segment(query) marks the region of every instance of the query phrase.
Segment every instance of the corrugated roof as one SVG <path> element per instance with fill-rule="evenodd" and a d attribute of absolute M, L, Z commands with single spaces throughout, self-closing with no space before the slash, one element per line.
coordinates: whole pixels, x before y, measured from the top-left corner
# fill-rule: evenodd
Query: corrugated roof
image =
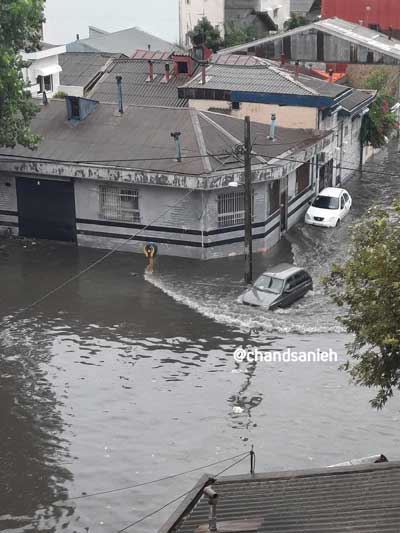
<path fill-rule="evenodd" d="M 200 74 L 187 83 L 183 88 L 197 88 L 215 90 L 278 94 L 299 95 L 303 96 L 314 95 L 335 98 L 342 94 L 352 91 L 349 87 L 335 84 L 302 74 L 296 79 L 294 74 L 285 69 L 274 66 L 270 62 L 263 64 L 254 65 L 222 64 L 218 63 L 208 67 L 206 84 L 202 84 Z M 229 54 L 228 58 L 238 57 Z"/>
<path fill-rule="evenodd" d="M 60 85 L 85 87 L 106 65 L 112 58 L 120 56 L 117 54 L 90 52 L 68 52 L 59 56 L 59 63 L 62 68 L 62 72 L 60 74 Z"/>
<path fill-rule="evenodd" d="M 82 52 L 90 50 L 94 51 L 114 53 L 122 53 L 130 57 L 138 49 L 147 49 L 149 44 L 152 50 L 167 51 L 171 52 L 179 48 L 173 44 L 141 30 L 136 27 L 127 29 L 90 38 L 77 40 L 66 45 L 67 52 Z"/>
<path fill-rule="evenodd" d="M 346 111 L 351 112 L 355 110 L 368 102 L 373 100 L 376 95 L 376 91 L 362 90 L 354 90 L 351 94 L 340 101 L 340 104 Z"/>
<path fill-rule="evenodd" d="M 319 30 L 344 40 L 362 45 L 373 51 L 393 57 L 400 61 L 400 41 L 395 39 L 389 40 L 387 36 L 369 28 L 345 21 L 335 17 L 335 18 L 326 19 L 304 26 L 299 27 L 281 34 L 274 35 L 222 50 L 217 53 L 222 54 L 231 54 L 248 50 L 252 50 L 256 47 L 300 33 L 306 33 L 311 30 Z"/>
<path fill-rule="evenodd" d="M 269 533 L 341 533 L 345 532 L 358 533 L 398 533 L 400 529 L 400 462 L 353 467 L 327 468 L 318 470 L 286 472 L 221 478 L 211 485 L 218 495 L 217 510 L 217 523 L 226 522 L 226 531 Z M 174 518 L 161 529 L 159 533 L 195 533 L 199 526 L 207 525 L 209 508 L 207 499 L 203 496 L 193 502 L 194 508 L 190 509 L 188 500 L 177 511 Z M 252 520 L 259 525 L 254 529 L 246 528 L 246 522 L 249 526 Z M 229 528 L 235 521 L 242 524 L 240 529 Z M 177 518 L 176 527 L 170 527 Z M 182 519 L 178 517 L 183 513 L 187 514 Z M 196 491 L 201 491 L 200 483 Z M 195 498 L 195 491 L 190 498 Z"/>
<path fill-rule="evenodd" d="M 188 82 L 184 88 L 198 88 L 231 91 L 249 91 L 253 92 L 304 95 L 311 95 L 316 94 L 313 89 L 307 87 L 295 80 L 290 74 L 268 65 L 258 65 L 248 66 L 215 64 L 207 67 L 207 80 L 205 85 L 201 84 L 201 75 L 199 75 Z"/>
<path fill-rule="evenodd" d="M 141 60 L 135 59 L 125 60 L 121 59 L 119 60 L 114 60 L 103 77 L 99 82 L 91 93 L 91 97 L 101 102 L 110 103 L 118 103 L 118 95 L 116 83 L 116 75 L 122 76 L 122 90 L 124 103 L 128 105 L 152 105 L 174 107 L 182 107 L 187 106 L 187 100 L 178 98 L 178 87 L 184 84 L 188 78 L 184 75 L 174 76 L 173 61 L 153 61 L 154 78 L 153 82 L 147 82 L 149 69 L 148 60 Z M 165 64 L 170 63 L 170 80 L 167 84 L 162 81 L 165 73 Z"/>
<path fill-rule="evenodd" d="M 32 130 L 43 138 L 35 152 L 22 147 L 17 147 L 13 150 L 1 150 L 8 155 L 51 159 L 70 162 L 82 161 L 101 162 L 112 166 L 175 174 L 201 175 L 209 171 L 237 169 L 243 170 L 243 161 L 232 154 L 237 143 L 243 143 L 243 120 L 208 112 L 204 113 L 193 109 L 131 106 L 126 106 L 122 117 L 118 112 L 118 106 L 98 103 L 96 110 L 83 121 L 71 123 L 67 120 L 66 105 L 62 100 L 51 100 L 32 121 Z M 266 125 L 252 123 L 252 135 L 264 140 L 261 146 L 254 147 L 257 153 L 266 158 L 271 158 L 297 148 L 310 146 L 329 135 L 329 131 L 317 133 L 311 130 L 276 128 L 276 142 L 266 140 Z M 170 132 L 181 131 L 182 163 L 176 161 L 175 144 Z M 212 154 L 224 154 L 224 157 L 213 157 Z M 260 163 L 256 155 L 253 162 Z M 133 159 L 142 161 L 128 161 Z"/>

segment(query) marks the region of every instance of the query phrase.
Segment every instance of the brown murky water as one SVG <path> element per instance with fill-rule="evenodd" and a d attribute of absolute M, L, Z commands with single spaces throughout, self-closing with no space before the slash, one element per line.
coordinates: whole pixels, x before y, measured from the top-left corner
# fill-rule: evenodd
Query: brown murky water
<path fill-rule="evenodd" d="M 326 465 L 371 453 L 386 453 L 390 458 L 399 458 L 399 398 L 395 398 L 382 413 L 373 412 L 367 403 L 372 392 L 350 386 L 345 375 L 337 371 L 337 364 L 236 364 L 231 356 L 235 348 L 245 342 L 266 349 L 316 350 L 334 348 L 343 361 L 348 337 L 334 320 L 337 310 L 324 296 L 318 280 L 334 261 L 342 261 L 348 252 L 348 226 L 374 202 L 386 204 L 400 191 L 400 177 L 365 175 L 346 184 L 353 196 L 355 207 L 345 223 L 337 230 L 325 231 L 300 225 L 271 254 L 256 257 L 257 271 L 279 260 L 292 260 L 307 267 L 315 279 L 315 291 L 290 309 L 273 313 L 240 306 L 235 301 L 242 289 L 242 258 L 204 263 L 160 257 L 155 276 L 144 275 L 143 257 L 119 253 L 27 313 L 13 318 L 13 314 L 100 256 L 102 252 L 43 242 L 0 241 L 1 316 L 12 321 L 0 326 L 0 530 L 14 532 L 114 532 L 188 490 L 200 476 L 200 472 L 138 489 L 73 500 L 83 494 L 126 486 L 172 474 L 235 455 L 255 444 L 258 471 Z M 399 172 L 397 146 L 393 146 L 372 162 L 370 168 L 383 172 Z M 176 503 L 131 531 L 154 532 L 176 507 Z M 247 473 L 249 466 L 245 461 L 230 472 Z"/>

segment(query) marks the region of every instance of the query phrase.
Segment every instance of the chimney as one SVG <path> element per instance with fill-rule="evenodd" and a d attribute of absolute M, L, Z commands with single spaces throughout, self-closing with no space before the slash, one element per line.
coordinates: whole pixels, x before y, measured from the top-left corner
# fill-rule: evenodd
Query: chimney
<path fill-rule="evenodd" d="M 331 83 L 332 85 L 333 81 L 333 77 L 334 71 L 331 67 L 328 72 L 329 74 L 329 83 Z"/>
<path fill-rule="evenodd" d="M 76 41 L 79 41 L 80 39 L 80 35 L 78 34 L 76 34 Z"/>
<path fill-rule="evenodd" d="M 149 82 L 153 82 L 154 80 L 154 66 L 152 61 L 150 59 L 148 62 L 149 69 L 148 70 L 148 77 L 146 81 Z"/>
<path fill-rule="evenodd" d="M 170 80 L 170 67 L 169 63 L 166 63 L 165 66 L 165 73 L 164 77 L 162 81 L 164 83 L 168 83 Z"/>
<path fill-rule="evenodd" d="M 148 51 L 151 51 L 151 45 L 149 44 L 147 45 Z"/>
<path fill-rule="evenodd" d="M 295 63 L 295 79 L 298 80 L 300 71 L 300 64 L 298 60 Z"/>
<path fill-rule="evenodd" d="M 202 85 L 205 85 L 207 80 L 206 73 L 206 63 L 203 63 L 201 67 L 201 81 Z"/>
<path fill-rule="evenodd" d="M 391 40 L 392 40 L 393 36 L 393 27 L 391 26 L 389 26 L 388 31 L 388 39 Z"/>
<path fill-rule="evenodd" d="M 276 120 L 276 114 L 271 114 L 271 119 L 270 130 L 269 134 L 268 139 L 273 141 L 274 143 L 275 139 Z"/>
<path fill-rule="evenodd" d="M 181 132 L 172 132 L 171 135 L 172 138 L 174 138 L 176 147 L 176 159 L 179 163 L 180 162 L 182 161 L 181 150 L 181 145 L 180 140 Z"/>
<path fill-rule="evenodd" d="M 281 66 L 284 66 L 286 62 L 286 57 L 284 53 L 282 53 L 281 56 Z"/>
<path fill-rule="evenodd" d="M 122 115 L 124 113 L 123 106 L 122 84 L 122 76 L 118 75 L 116 77 L 118 92 L 119 112 Z"/>
<path fill-rule="evenodd" d="M 217 525 L 217 521 L 216 510 L 218 498 L 218 494 L 209 486 L 208 486 L 203 489 L 204 495 L 208 498 L 209 508 L 209 517 L 208 530 L 211 532 L 218 532 Z"/>

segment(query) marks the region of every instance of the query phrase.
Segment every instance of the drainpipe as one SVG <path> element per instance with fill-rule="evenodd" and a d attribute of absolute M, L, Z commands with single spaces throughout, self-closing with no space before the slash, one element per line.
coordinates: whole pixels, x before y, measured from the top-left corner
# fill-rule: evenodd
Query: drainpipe
<path fill-rule="evenodd" d="M 181 150 L 181 144 L 180 140 L 181 132 L 172 132 L 171 135 L 172 138 L 174 138 L 176 147 L 176 159 L 179 163 L 180 162 L 182 161 Z"/>
<path fill-rule="evenodd" d="M 122 76 L 118 75 L 116 78 L 118 90 L 118 95 L 119 109 L 119 113 L 122 115 L 124 113 L 123 106 L 122 84 Z"/>
<path fill-rule="evenodd" d="M 295 79 L 298 80 L 300 71 L 300 64 L 298 60 L 295 63 Z"/>
<path fill-rule="evenodd" d="M 211 532 L 217 532 L 217 522 L 216 509 L 217 505 L 218 495 L 210 486 L 206 486 L 203 491 L 204 495 L 208 498 L 209 508 L 209 519 L 208 530 Z"/>
<path fill-rule="evenodd" d="M 167 84 L 170 80 L 170 65 L 167 63 L 165 66 L 165 81 Z"/>

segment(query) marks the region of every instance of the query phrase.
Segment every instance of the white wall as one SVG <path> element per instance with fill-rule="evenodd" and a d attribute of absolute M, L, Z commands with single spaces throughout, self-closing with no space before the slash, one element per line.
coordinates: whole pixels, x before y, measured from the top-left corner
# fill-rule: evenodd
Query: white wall
<path fill-rule="evenodd" d="M 42 97 L 38 94 L 39 88 L 37 84 L 38 69 L 49 69 L 53 78 L 53 91 L 46 91 L 46 95 L 51 98 L 54 93 L 58 92 L 60 83 L 59 62 L 58 58 L 59 54 L 65 53 L 65 46 L 60 46 L 32 53 L 23 53 L 21 54 L 24 59 L 31 62 L 30 66 L 23 70 L 23 75 L 26 82 L 30 84 L 29 90 L 30 90 L 32 97 Z"/>
<path fill-rule="evenodd" d="M 197 22 L 204 16 L 208 18 L 212 25 L 220 27 L 222 36 L 224 31 L 224 0 L 179 0 L 179 26 L 180 44 L 184 47 L 190 47 L 190 40 L 187 39 L 188 32 L 192 31 Z"/>

